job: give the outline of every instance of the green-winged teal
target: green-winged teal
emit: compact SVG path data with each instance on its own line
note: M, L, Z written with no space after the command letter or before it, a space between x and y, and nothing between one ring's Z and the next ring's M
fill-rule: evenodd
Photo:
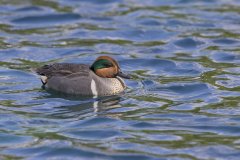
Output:
M70 94L78 95L95 96L114 95L119 93L123 91L126 87L124 81L119 77L126 78L130 78L129 76L121 72L120 68L116 60L108 56L99 56L91 66L83 64L59 63L52 64L43 66L37 69L36 70L37 74L41 75L41 80L43 84L46 88L65 93Z

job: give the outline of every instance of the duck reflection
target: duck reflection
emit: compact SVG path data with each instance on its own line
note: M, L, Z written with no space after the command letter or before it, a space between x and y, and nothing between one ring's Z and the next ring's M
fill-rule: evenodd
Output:
M67 101L66 104L61 106L57 107L57 111L56 111L50 115L51 117L60 118L84 118L92 116L97 116L112 109L122 107L120 103L118 103L122 100L121 95L108 96L104 97L79 97L67 95L60 95L52 94L47 96L47 98L52 98L63 99ZM69 100L72 104L68 104Z

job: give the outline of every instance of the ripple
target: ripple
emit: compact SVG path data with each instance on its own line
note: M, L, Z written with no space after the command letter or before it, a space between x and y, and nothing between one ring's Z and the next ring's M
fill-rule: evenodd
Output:
M144 20L144 18L141 23L142 24L148 26L158 26L162 24L157 20L152 19L152 20L148 18L149 19Z
M95 127L104 126L102 127L110 125L115 122L116 122L116 120L111 118L101 117L95 117L97 118L93 118L77 122L75 122L68 127L92 127L97 126Z
M138 60L132 59L127 59L120 63L125 67L128 67L133 66L138 67L134 69L147 69L151 67L152 68L160 71L162 69L171 68L176 66L174 62L168 60L152 59L136 59Z
M231 78L231 80L229 77L229 80L219 80L215 83L218 84L220 86L224 86L224 87L238 91L238 89L240 86L239 81L238 80L239 76L235 78Z
M201 83L193 83L187 84L189 83L175 84L173 83L172 85L171 83L167 85L158 85L160 84L154 85L148 85L146 86L149 92L149 93L153 93L166 97L166 96L171 99L178 100L187 101L197 99L202 99L202 100L211 95L211 90L208 86L208 85Z
M113 0L101 0L103 1L94 0L90 1L86 0L81 0L84 2L86 2L96 4L101 4L99 5L104 4L112 3L121 2L121 0L111 1Z
M212 58L217 62L225 62L232 63L240 61L240 56L238 55L233 54L229 53L216 53L214 54L213 54Z
M205 44L203 42L194 40L195 39L189 38L183 38L185 39L176 40L178 41L174 42L174 44L182 48L191 49L193 49L202 45L203 44Z
M49 14L47 15L40 15L24 17L15 19L12 20L13 23L22 24L30 24L35 25L36 23L40 25L52 24L61 23L65 23L78 20L82 17L78 14Z
M91 146L82 148L71 147L69 143L62 141L44 141L39 145L33 148L29 148L27 147L20 149L13 149L5 151L4 153L13 153L18 156L25 157L30 157L30 159L40 159L44 158L59 159L63 159L61 158L67 159L71 158L72 159L77 159L81 157L85 159L136 159L145 160L152 159L156 159L156 158L149 156L138 154L128 155L130 154L125 153L119 154L121 153L113 153L109 155L103 152L99 152L98 150L93 150L87 149Z
M22 7L15 10L15 11L20 12L25 12L28 11L26 12L33 11L42 11L43 9L37 6L25 6L27 7Z
M224 38L226 39L217 39L213 41L214 43L221 44L227 44L225 45L231 44L240 43L236 40L230 39Z
M116 138L122 138L126 137L123 133L112 130L86 130L84 131L76 131L66 132L62 135L64 135L68 137L77 138L75 139L90 140L96 140L94 141L98 140L102 141L113 140Z
M32 137L28 136L23 136L13 135L8 133L8 134L1 133L0 136L1 140L0 145L0 147L10 147L14 145L14 146L19 145L23 145L27 143L33 139Z

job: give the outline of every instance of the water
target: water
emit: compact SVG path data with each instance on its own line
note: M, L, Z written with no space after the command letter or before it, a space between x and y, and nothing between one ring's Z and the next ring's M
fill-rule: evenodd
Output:
M201 160L219 159L226 160L238 160L240 156L240 68L240 2L236 0L203 0L199 1L185 0L171 0L167 1L151 0L146 1L136 0L84 0L80 1L68 0L51 1L43 0L34 1L2 0L0 4L0 128L0 159L126 159ZM42 89L40 79L30 70L48 63L59 62L84 63L89 64L100 55L110 55L118 60L123 70L131 74L135 79L126 81L128 87L125 93L117 96L99 98L95 99L91 98L69 97L51 94Z

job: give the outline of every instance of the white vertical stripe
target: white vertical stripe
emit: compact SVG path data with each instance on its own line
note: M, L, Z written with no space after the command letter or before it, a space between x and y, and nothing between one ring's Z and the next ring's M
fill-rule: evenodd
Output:
M94 97L92 98L97 98L98 94L95 81L92 79L91 84L91 90L93 94Z
M93 94L93 98L97 98L98 94L95 81L92 79L91 84L91 90ZM93 104L94 112L98 112L98 101L95 101Z

